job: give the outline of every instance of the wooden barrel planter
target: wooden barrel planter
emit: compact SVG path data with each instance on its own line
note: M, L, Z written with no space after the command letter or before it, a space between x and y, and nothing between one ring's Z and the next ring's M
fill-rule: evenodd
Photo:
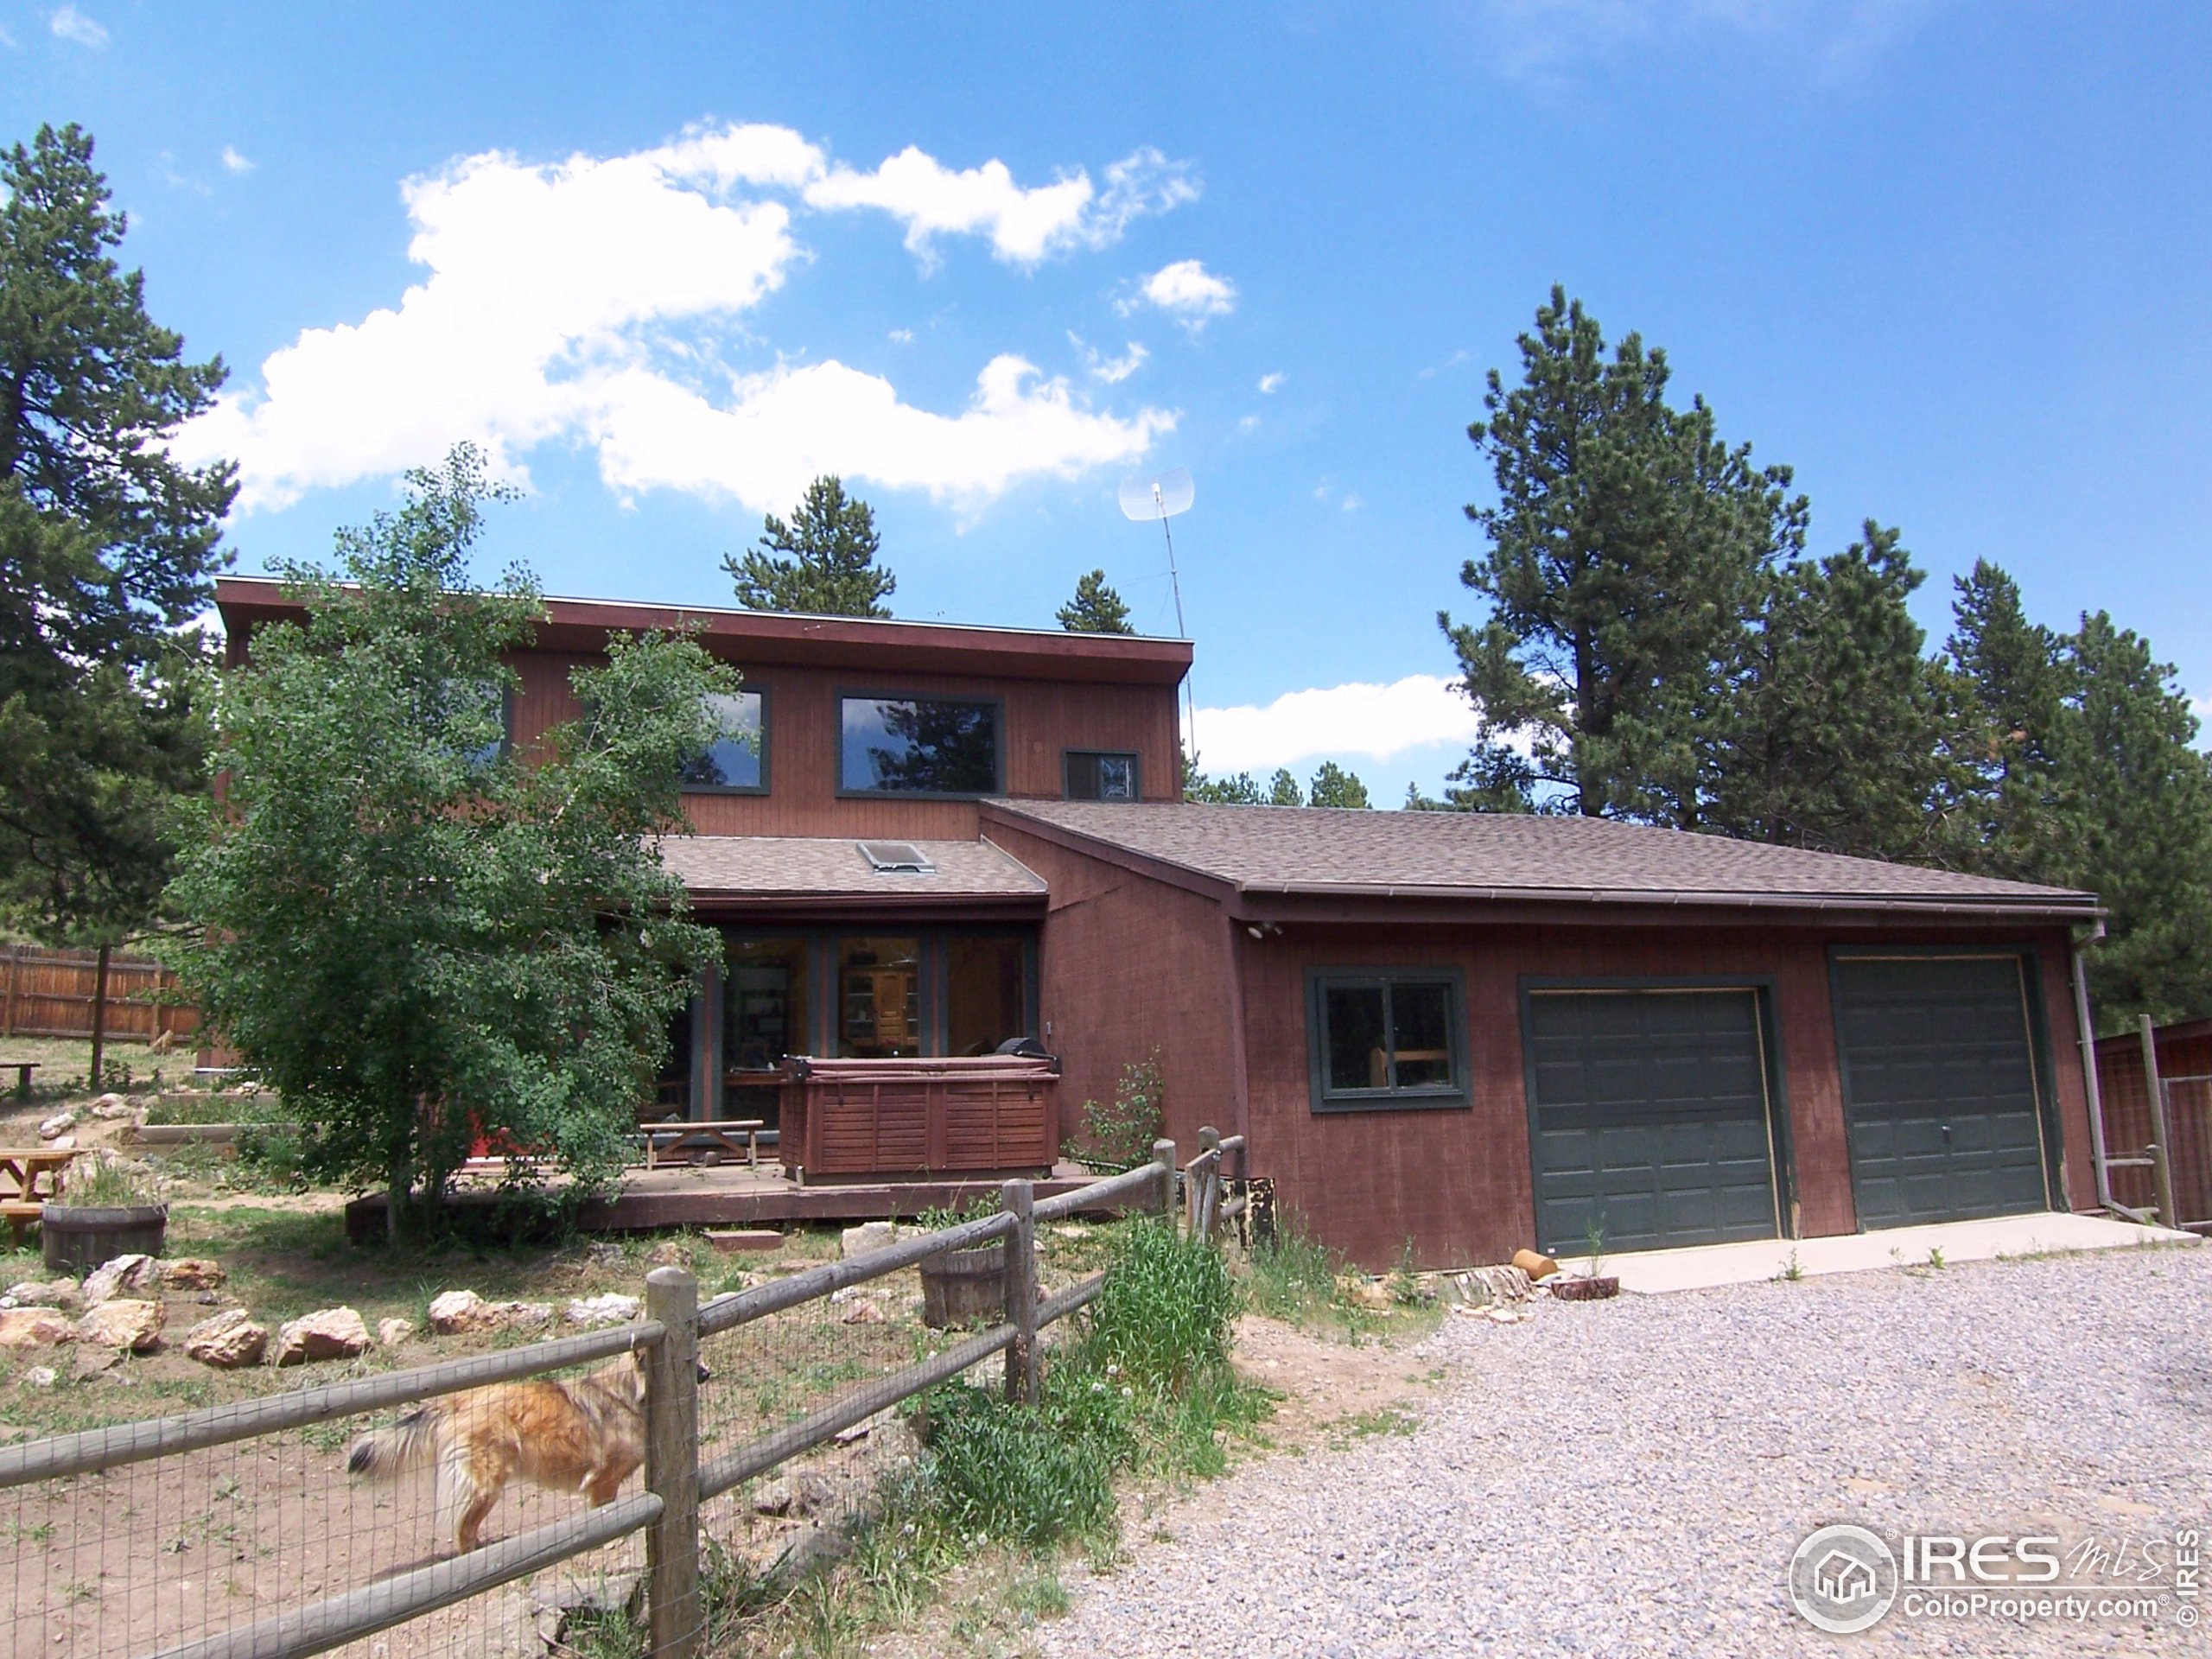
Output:
M922 1321L929 1329L944 1329L995 1325L1004 1319L1006 1302L1007 1256L1003 1240L982 1245L945 1252L919 1263L923 1297Z
M158 1257L163 1251L168 1208L162 1205L110 1207L75 1206L49 1202L43 1206L40 1219L45 1266L48 1270L82 1274L120 1255L137 1253Z

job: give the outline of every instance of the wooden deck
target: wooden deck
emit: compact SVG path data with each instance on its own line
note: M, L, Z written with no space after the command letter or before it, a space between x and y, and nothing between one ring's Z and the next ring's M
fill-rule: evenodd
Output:
M717 1167L672 1166L631 1170L615 1197L587 1204L578 1214L577 1226L587 1232L618 1233L677 1228L753 1228L789 1224L849 1224L870 1220L911 1219L928 1209L954 1209L980 1198L997 1198L1003 1183L998 1177L798 1185L768 1166L756 1171L728 1163ZM375 1192L353 1200L346 1208L346 1236L356 1241L379 1238L385 1232L385 1195ZM1039 1200L1071 1192L1101 1178L1064 1162L1033 1189ZM448 1201L457 1208L490 1204L495 1196L490 1188L461 1185Z

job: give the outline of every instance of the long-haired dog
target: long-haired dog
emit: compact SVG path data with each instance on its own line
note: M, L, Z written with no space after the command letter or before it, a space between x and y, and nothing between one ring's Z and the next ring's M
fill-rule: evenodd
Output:
M391 1427L365 1434L353 1446L346 1465L350 1473L385 1478L425 1465L435 1466L438 1509L453 1516L456 1554L477 1548L482 1524L508 1484L517 1478L548 1488L581 1491L594 1508L613 1500L623 1482L644 1461L645 1376L642 1357L634 1354L574 1381L533 1381L482 1388L424 1402L404 1412Z

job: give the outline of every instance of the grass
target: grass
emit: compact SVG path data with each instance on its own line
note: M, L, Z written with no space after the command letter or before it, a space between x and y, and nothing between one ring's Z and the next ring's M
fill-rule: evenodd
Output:
M1294 1210L1278 1212L1272 1231L1255 1240L1246 1258L1242 1282L1248 1306L1255 1312L1301 1327L1322 1330L1357 1341L1382 1329L1385 1317L1353 1303L1345 1294L1342 1276L1347 1268L1344 1259L1313 1237Z

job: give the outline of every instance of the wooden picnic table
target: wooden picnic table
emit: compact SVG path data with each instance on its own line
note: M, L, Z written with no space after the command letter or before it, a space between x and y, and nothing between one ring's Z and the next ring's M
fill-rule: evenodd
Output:
M723 1155L744 1155L750 1168L758 1168L758 1136L766 1126L765 1120L731 1120L679 1121L641 1125L645 1138L646 1167L656 1167L664 1153L688 1152L690 1155L679 1160L709 1166L721 1163Z
M67 1167L84 1149L42 1147L22 1148L0 1148L0 1217L10 1224L17 1249L22 1248L29 1224L40 1218L44 1204L61 1197Z
M31 1090L33 1072L41 1068L41 1062L16 1059L0 1059L0 1071L13 1070L16 1071L18 1079L16 1092L19 1097L28 1098Z

